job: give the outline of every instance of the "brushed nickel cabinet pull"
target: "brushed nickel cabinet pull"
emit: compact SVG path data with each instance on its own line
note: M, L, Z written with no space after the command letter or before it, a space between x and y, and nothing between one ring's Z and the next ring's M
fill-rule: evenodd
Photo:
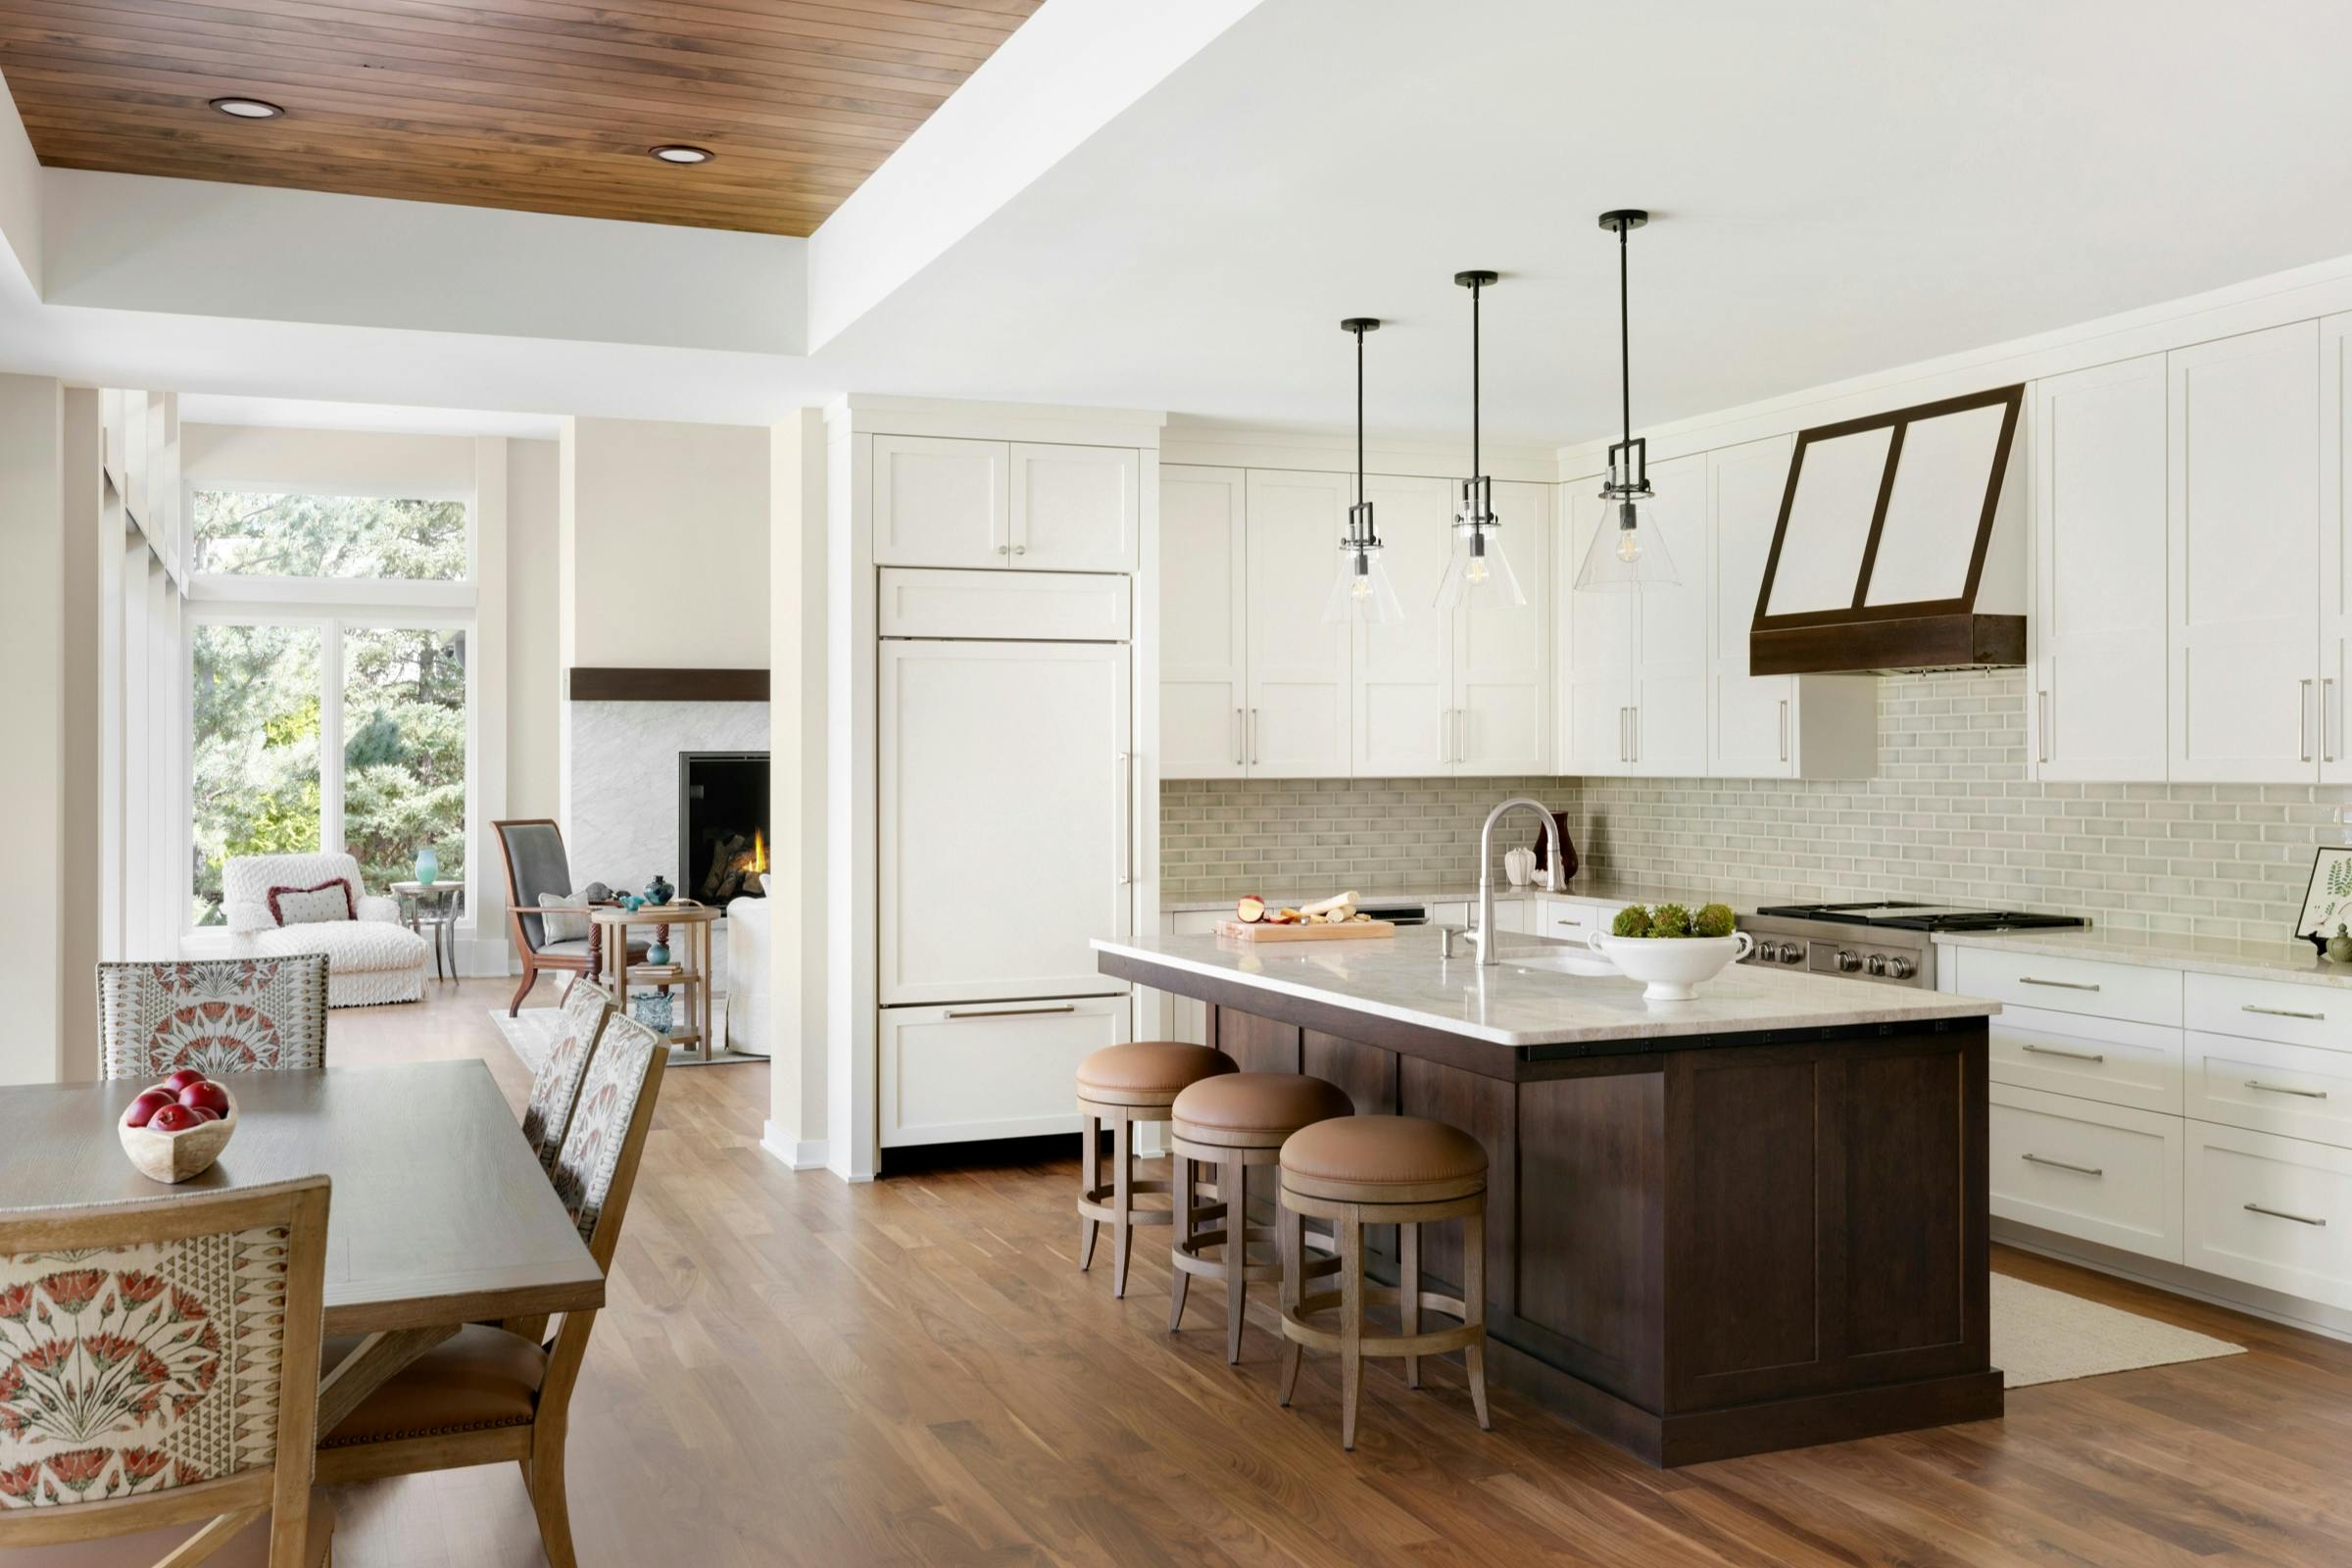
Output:
M1642 753L1639 705L1629 710L1632 719L1632 739L1631 760L1635 764L1639 763Z
M2104 1063L2104 1054L2072 1051L2027 1043L2022 1046L2024 1052L2094 1063Z
M1259 710L1253 707L1249 710L1249 764L1255 765L1261 760L1260 752L1262 736L1262 728Z
M2038 692L2038 707L2036 714L2039 761L2046 764L2050 760L2049 734L2050 730L2050 691L2045 688Z
M949 1020L1073 1013L1077 1009L1074 1003L1050 1005L986 1009L949 1009L945 1015Z
M2322 760L2331 762L2336 760L2332 737L2334 728L2331 704L2335 679L2331 677L2323 677L2320 684L2321 689L2320 711L2322 751Z
M2029 1152L2022 1155L2024 1161L2094 1177L2103 1177L2103 1168L2085 1166L2049 1158Z
M2101 986L2096 983L2073 982L2021 976L2019 983L2049 988L2064 989L2095 993L2101 990Z
M1115 755L1120 776L1122 842L1119 852L1119 865L1116 881L1119 886L1131 886L1133 867L1133 841L1131 805L1132 799L1131 753L1119 750Z
M2328 1092L2272 1084L2257 1080L2246 1080L2243 1086L2250 1090L2324 1101L2328 1098Z
M2243 1205L2245 1211L2292 1221L2301 1224L2318 1228L2326 1228L2328 1224L2327 1218L2304 1215L2276 1209L2252 1202L2248 1202Z
M1780 753L1779 760L1786 764L1789 760L1789 704L1788 698L1779 701L1779 731Z
M2241 1010L2250 1013L2293 1018L2314 1021L2325 1021L2327 1015L2323 1012L2279 1008L2249 1004L2241 1005Z

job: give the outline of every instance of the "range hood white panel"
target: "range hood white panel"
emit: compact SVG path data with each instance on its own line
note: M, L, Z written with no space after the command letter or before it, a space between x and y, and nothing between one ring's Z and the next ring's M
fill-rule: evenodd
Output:
M1806 444L1766 612L1774 616L1851 608L1893 430L1883 427Z
M1964 595L1985 498L1987 477L1993 470L2006 410L1999 404L1908 422L1865 600L1871 607L1953 600Z

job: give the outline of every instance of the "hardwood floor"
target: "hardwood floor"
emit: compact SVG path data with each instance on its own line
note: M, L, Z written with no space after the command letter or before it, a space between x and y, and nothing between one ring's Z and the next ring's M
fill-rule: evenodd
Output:
M573 1411L569 1497L583 1564L1082 1564L2135 1565L2352 1564L2352 1348L2001 1249L1998 1269L2244 1344L2247 1355L2011 1392L2006 1419L1657 1473L1505 1393L1489 1436L1475 1429L1457 1365L1425 1362L1426 1391L1408 1395L1392 1365L1368 1372L1357 1452L1338 1447L1338 1387L1328 1358L1309 1357L1294 1409L1275 1406L1273 1317L1253 1302L1240 1367L1227 1367L1216 1310L1177 1337L1165 1335L1166 1244L1139 1243L1128 1298L1111 1299L1107 1265L1076 1273L1075 1159L939 1167L853 1189L820 1172L795 1176L759 1150L768 1069L726 1065L670 1073ZM543 1562L519 1474L502 1467L338 1490L338 1568L500 1568ZM485 1015L509 988L484 980L439 989L424 1006L335 1012L329 1028L334 1062L481 1055L518 1105L528 1079Z

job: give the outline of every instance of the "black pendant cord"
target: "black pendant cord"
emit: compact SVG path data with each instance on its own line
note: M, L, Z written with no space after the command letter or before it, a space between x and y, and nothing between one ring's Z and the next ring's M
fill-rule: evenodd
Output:
M1473 453L1472 473L1474 478L1484 472L1481 464L1481 322L1480 316L1483 285L1473 282L1470 290L1473 303Z
M1355 503L1359 508L1363 502L1365 457L1364 452L1364 331L1359 327L1354 330L1356 349L1356 470Z
M1627 277L1628 270L1628 235L1630 225L1622 219L1616 224L1620 247L1621 389L1621 410L1623 440L1630 446L1630 315Z

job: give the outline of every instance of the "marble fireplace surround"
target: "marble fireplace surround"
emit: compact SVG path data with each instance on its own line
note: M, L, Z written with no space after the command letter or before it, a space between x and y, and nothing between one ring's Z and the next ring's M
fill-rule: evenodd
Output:
M674 885L683 885L677 858L679 830L679 753L709 751L765 752L770 748L769 705L761 701L569 701L564 765L564 836L575 888L600 880L620 891L642 890L658 871ZM714 928L712 960L717 975L724 976L726 921Z

